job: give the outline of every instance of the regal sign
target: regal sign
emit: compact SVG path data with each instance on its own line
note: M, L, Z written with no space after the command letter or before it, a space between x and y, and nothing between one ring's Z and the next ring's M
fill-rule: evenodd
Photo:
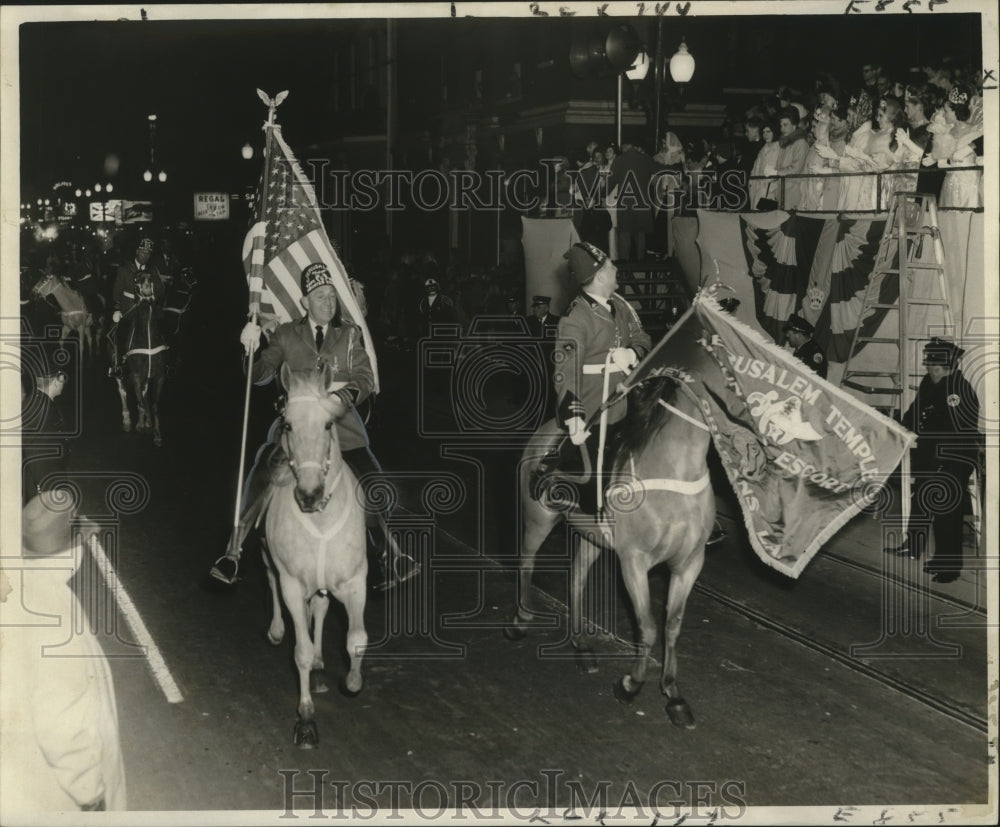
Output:
M194 220L203 221L226 220L230 218L230 202L228 193L194 193Z

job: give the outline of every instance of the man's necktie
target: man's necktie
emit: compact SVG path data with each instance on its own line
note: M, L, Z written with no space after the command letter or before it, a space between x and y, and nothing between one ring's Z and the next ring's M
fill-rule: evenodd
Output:
M323 327L317 324L315 327L316 332L315 337L317 352L321 349L324 337Z

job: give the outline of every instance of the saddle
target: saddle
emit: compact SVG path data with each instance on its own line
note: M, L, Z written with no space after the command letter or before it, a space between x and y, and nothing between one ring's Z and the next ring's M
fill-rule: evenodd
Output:
M581 513L598 517L597 498L597 482L586 445L575 446L565 433L549 453L543 456L538 465L532 472L529 482L529 493L532 499L554 505L560 510L565 510L569 507ZM602 466L605 492L614 483L622 456L622 440L619 432L615 432L606 444ZM557 483L566 496L550 497L550 489ZM562 486L569 486L575 489L575 497Z

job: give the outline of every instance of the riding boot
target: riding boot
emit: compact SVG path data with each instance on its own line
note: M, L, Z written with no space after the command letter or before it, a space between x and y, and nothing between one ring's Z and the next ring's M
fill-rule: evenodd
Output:
M251 529L259 522L269 500L271 478L269 467L278 446L269 444L260 453L256 463L249 476L243 498L243 507L240 518L230 536L225 554L216 560L210 572L212 577L228 584L236 583L238 571L238 565L242 552L242 546Z
M580 464L580 455L578 446L573 445L567 434L563 433L558 441L540 460L536 468L532 470L529 480L529 494L533 500L540 501L553 483L566 476L571 471L578 471Z

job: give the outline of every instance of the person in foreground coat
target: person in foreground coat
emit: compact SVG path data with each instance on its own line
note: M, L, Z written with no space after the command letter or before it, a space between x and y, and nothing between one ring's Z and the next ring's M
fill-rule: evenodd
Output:
M113 678L103 651L87 622L77 623L83 610L68 582L79 566L83 547L74 544L72 524L74 502L66 489L43 492L29 501L22 511L22 545L20 558L8 558L0 575L0 625L3 631L0 665L3 691L0 695L0 804L3 823L14 823L24 816L41 812L123 810L128 806Z

